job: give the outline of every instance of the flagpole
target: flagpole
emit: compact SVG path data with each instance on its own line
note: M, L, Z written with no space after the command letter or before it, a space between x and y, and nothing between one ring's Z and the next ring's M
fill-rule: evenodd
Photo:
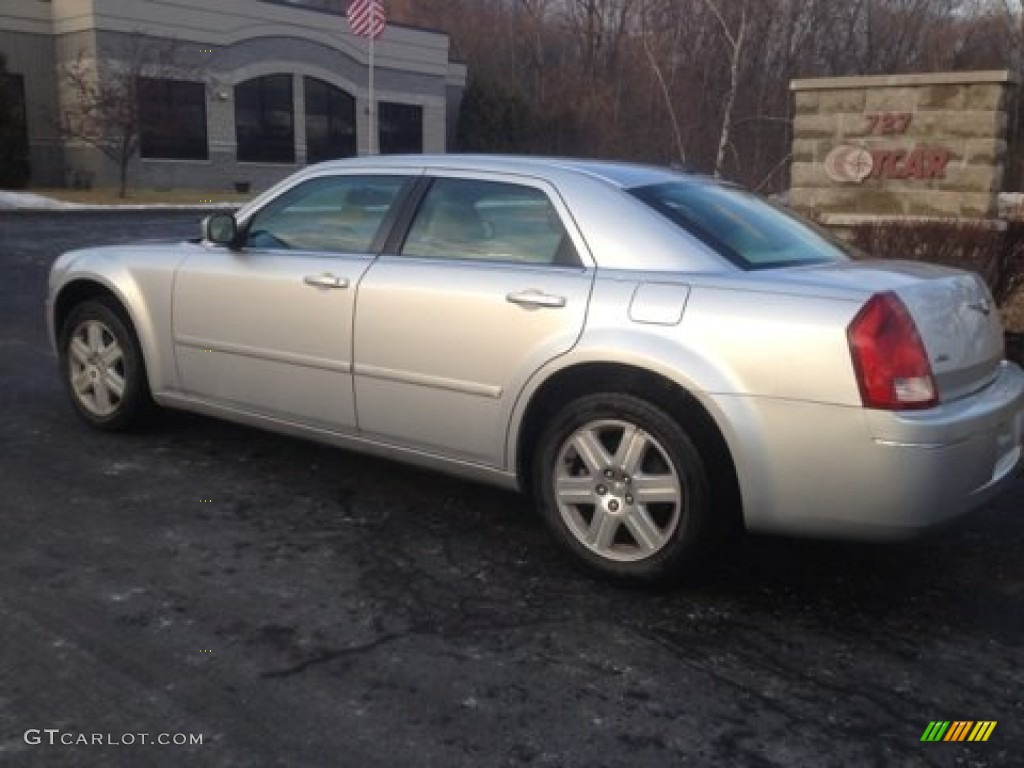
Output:
M377 132L375 99L374 94L374 42L375 36L371 28L369 39L369 121L368 154L373 155L377 154L376 145Z

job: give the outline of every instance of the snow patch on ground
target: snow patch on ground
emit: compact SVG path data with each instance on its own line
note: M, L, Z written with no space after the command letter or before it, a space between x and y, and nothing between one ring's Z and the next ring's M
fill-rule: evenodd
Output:
M63 201L31 193L0 190L0 210L45 210L49 211L70 210L84 211L121 210L156 210L179 209L185 210L206 209L216 209L235 210L242 204L229 202L219 203L189 204L88 204Z
M0 209L37 209L54 210L83 207L79 204L62 201L30 193L0 190Z

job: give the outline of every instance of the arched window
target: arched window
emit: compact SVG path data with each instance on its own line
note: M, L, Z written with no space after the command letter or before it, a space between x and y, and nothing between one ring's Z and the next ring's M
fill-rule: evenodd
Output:
M295 163L292 76L287 74L260 77L244 82L235 87L235 109L237 152L238 160L244 162Z
M304 84L307 161L313 163L357 154L357 143L355 99L348 93L328 83L312 77L304 77Z

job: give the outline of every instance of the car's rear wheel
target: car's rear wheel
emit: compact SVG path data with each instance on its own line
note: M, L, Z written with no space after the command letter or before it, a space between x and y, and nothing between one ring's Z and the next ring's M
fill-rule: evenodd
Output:
M648 583L670 580L699 565L709 552L712 525L708 474L700 454L684 428L660 408L635 396L616 392L583 396L564 407L541 435L534 471L534 486L544 515L556 535L582 565L601 574L622 581Z
M71 310L63 326L60 339L60 362L65 383L76 411L93 426L112 431L128 429L140 423L153 407L147 383L143 359L137 338L122 310L114 301L101 297L82 302Z

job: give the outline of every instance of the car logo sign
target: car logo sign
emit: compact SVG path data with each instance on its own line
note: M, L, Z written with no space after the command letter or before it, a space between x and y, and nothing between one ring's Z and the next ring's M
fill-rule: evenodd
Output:
M871 153L862 148L848 145L840 145L831 150L823 164L826 175L833 181L839 183L861 183L873 173L875 161Z

